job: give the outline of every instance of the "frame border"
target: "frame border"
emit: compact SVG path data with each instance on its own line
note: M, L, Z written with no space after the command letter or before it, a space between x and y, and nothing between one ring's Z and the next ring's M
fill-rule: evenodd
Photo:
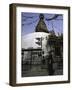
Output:
M44 5L29 4L21 4L13 3L9 5L9 18L10 16L9 23L10 25L9 26L10 30L9 35L10 39L9 40L9 47L10 45L9 50L10 54L9 57L10 61L9 59L9 68L10 66L9 73L9 85L14 86L24 86L39 85L54 84L66 83L70 83L70 7L62 6L58 6ZM43 8L49 8L54 9L52 8L57 9L64 9L68 10L68 80L66 81L60 81L46 82L31 83L21 83L17 84L16 81L16 8L18 7L28 7Z

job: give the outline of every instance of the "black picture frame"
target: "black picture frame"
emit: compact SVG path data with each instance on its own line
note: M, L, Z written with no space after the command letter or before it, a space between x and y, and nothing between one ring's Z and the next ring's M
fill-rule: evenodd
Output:
M21 4L13 3L12 5L11 3L9 7L10 11L10 24L9 22L10 26L10 59L9 63L10 67L9 72L9 84L12 86L24 86L39 85L54 84L66 83L70 83L70 7L64 6L57 6L45 5L41 5L27 4ZM44 82L37 82L31 83L33 82L25 83L17 83L16 80L17 73L16 72L16 61L17 57L16 56L17 44L16 40L17 42L16 38L17 39L16 35L17 31L17 25L16 18L17 20L16 15L17 14L16 11L17 7L21 7L26 8L24 7L34 8L38 8L42 9L40 8L45 9L55 9L59 10L57 9L62 10L67 10L68 12L68 79L67 80L59 81Z

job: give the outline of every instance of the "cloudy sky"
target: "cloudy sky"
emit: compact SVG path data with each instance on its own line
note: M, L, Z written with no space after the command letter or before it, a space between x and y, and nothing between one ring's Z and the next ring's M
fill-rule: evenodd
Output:
M30 33L35 32L35 29L38 23L39 19L39 14L41 13L28 13L22 12L21 15L21 32L22 36L23 36ZM44 14L44 20L46 24L47 28L49 31L54 30L57 35L59 33L60 35L63 31L63 15L59 14L61 15L57 14L58 15L54 14L51 13L51 14L46 13L42 13ZM58 17L55 17L56 16ZM56 18L53 18L54 17Z

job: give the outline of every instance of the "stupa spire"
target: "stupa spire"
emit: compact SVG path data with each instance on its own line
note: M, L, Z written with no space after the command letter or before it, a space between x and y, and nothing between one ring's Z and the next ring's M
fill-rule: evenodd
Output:
M48 33L48 30L46 25L44 21L44 16L45 15L41 14L39 16L39 21L36 27L35 31L38 32L44 32Z

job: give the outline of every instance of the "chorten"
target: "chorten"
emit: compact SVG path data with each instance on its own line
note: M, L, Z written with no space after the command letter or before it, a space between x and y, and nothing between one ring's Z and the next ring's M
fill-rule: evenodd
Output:
M44 16L45 15L41 14L39 16L39 21L36 27L35 32L44 32L49 33L49 32L46 25L44 21Z

